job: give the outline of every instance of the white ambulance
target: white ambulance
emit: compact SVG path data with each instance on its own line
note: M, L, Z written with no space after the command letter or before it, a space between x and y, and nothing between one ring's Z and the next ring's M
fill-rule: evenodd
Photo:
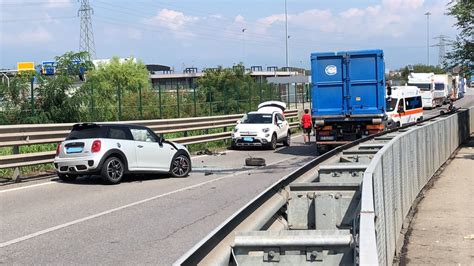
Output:
M389 126L402 126L410 123L414 123L423 120L423 110L421 93L419 88L415 86L394 86L390 96L386 98L386 107L387 109L386 113L389 118Z

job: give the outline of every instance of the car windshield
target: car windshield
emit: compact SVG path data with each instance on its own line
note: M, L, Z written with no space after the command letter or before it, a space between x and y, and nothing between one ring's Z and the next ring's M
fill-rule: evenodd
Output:
M444 90L444 86L445 87L443 83L436 83L435 86L435 90Z
M242 123L245 124L268 124L272 123L272 115L270 114L250 113L252 114L248 114L242 119Z
M387 98L386 103L387 111L390 112L394 110L395 110L397 102L398 102L398 99L396 98Z
M415 86L419 88L420 90L424 91L428 91L432 88L431 87L429 83L410 83L409 85Z
M77 126L74 126L70 133L65 140L84 139L97 138L101 138L105 137L105 129L96 125L81 125Z

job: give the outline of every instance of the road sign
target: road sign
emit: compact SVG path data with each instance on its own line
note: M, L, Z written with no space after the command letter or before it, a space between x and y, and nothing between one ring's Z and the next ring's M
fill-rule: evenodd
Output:
M17 64L17 68L18 72L25 71L34 71L35 69L35 67L34 62L18 62Z

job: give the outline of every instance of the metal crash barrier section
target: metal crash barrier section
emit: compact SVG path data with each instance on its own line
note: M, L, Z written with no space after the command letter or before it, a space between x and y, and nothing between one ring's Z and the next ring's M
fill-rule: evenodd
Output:
M362 185L362 194L360 220L360 250L359 259L361 265L392 265L398 245L403 241L401 233L404 220L417 196L435 173L449 158L454 151L474 132L474 108L467 109L452 115L440 117L407 129L401 134L395 136L375 155L364 174Z
M373 265L391 265L396 254L397 246L404 239L400 233L405 219L420 191L457 148L474 132L474 108L425 120L420 123L376 135L347 144L316 158L277 182L251 201L208 235L174 263L174 265L342 265L348 264Z

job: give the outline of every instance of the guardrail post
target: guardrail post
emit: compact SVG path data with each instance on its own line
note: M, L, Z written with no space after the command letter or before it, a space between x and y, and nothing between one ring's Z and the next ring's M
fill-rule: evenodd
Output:
M16 183L21 182L20 174L20 170L19 167L15 167L12 176L12 180ZM19 154L19 146L16 145L12 147L12 153L15 154Z

